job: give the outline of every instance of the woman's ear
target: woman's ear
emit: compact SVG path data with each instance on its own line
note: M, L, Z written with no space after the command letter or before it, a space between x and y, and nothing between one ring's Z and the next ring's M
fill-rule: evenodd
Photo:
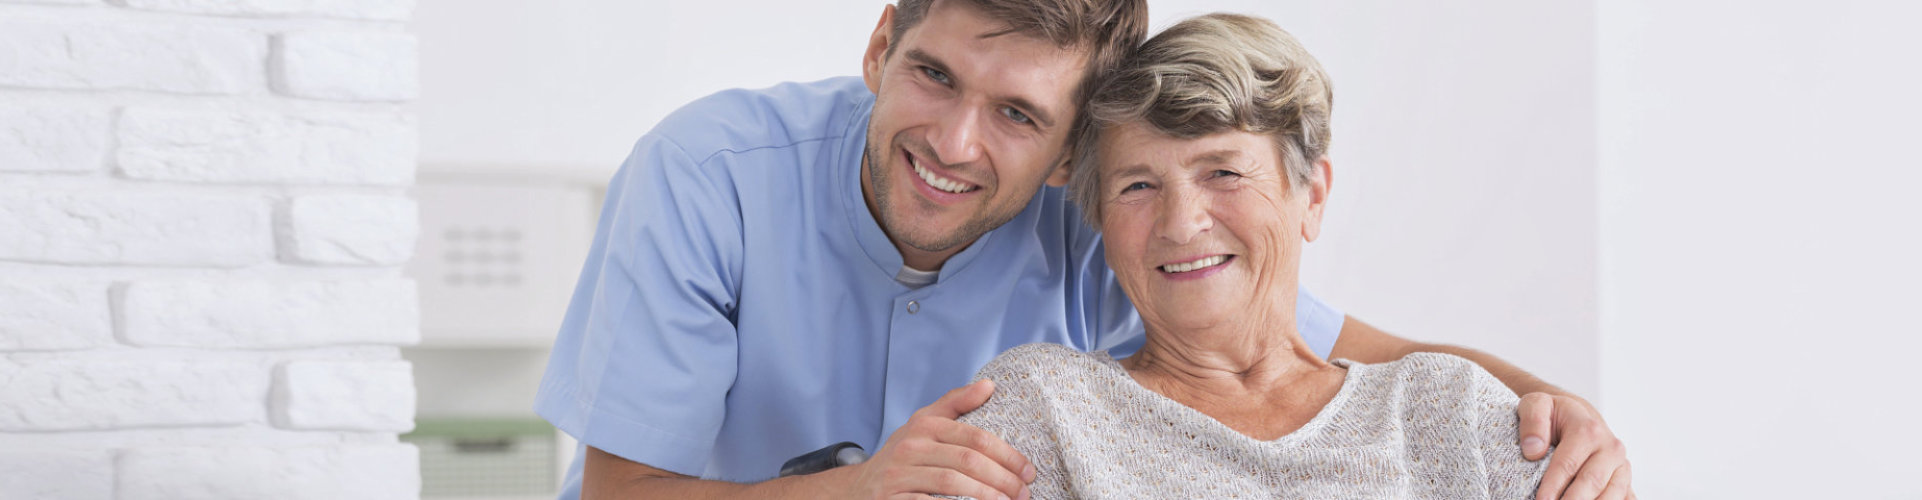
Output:
M869 44L864 54L862 64L862 75L867 88L872 92L878 94L881 81L881 77L892 41L892 28L895 6L891 4L885 6L875 29L870 38Z
M1318 238L1325 208L1332 184L1332 166L1328 157L1324 155L1314 161L1312 169L1312 178L1308 187L1309 205L1303 220L1302 230L1304 241L1312 242Z

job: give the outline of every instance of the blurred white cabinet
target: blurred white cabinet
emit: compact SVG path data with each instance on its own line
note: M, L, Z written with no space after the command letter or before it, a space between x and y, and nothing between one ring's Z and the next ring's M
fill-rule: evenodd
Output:
M550 346L564 314L594 232L600 185L511 175L423 174L415 192L421 211L421 232L416 255L407 272L419 283L422 312L423 347L468 347L545 348Z
M591 242L605 185L605 173L548 169L467 167L423 170L413 192L420 206L421 231L416 254L406 273L419 284L423 340L402 352L414 366L419 395L418 428L402 438L421 446L424 478L422 497L449 500L553 498L560 476L572 459L573 441L553 430L532 413L535 392ZM512 424L515 432L503 433L485 428L473 429L475 424Z

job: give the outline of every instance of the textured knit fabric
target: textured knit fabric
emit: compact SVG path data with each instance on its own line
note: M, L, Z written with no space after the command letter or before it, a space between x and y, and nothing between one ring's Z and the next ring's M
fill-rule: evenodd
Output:
M1013 348L986 365L976 378L994 379L997 389L989 402L960 420L999 435L1032 461L1039 475L1031 487L1035 499L1244 498L1432 498L1436 499L1531 498L1548 461L1525 462L1518 447L1517 398L1491 375L1465 358L1421 352L1395 362L1371 365L1335 360L1348 371L1339 393L1305 426L1274 441L1256 441L1197 411L1142 387L1107 352L1082 352L1060 346L1034 344Z

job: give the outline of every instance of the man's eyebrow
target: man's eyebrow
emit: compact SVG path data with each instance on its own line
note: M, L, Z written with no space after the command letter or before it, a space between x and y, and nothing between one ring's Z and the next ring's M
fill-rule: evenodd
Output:
M919 48L911 48L905 54L906 58L919 64L924 65L948 75L952 83L954 77L953 72L942 62Z
M1052 128L1055 123L1048 111L1034 104L1023 97L1015 96L1006 99L1010 104L1025 111L1028 116L1046 128Z
M1044 128L1054 127L1055 121L1049 111L1020 96L996 96L997 100L1004 101L1021 110ZM948 76L951 84L959 85L957 78L952 70L942 62L933 56L918 48L911 48L904 53L904 57L918 64L927 66Z

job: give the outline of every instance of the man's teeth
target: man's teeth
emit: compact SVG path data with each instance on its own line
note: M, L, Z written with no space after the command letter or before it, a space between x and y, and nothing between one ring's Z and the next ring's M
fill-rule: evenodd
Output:
M1190 262L1173 264L1162 266L1165 271L1172 273L1179 273L1188 272L1220 264L1226 260L1227 255L1216 255L1195 260Z
M974 189L976 187L965 184L948 180L940 177L922 166L916 160L911 160L914 171L926 182L930 185L942 191L953 193L964 193Z

